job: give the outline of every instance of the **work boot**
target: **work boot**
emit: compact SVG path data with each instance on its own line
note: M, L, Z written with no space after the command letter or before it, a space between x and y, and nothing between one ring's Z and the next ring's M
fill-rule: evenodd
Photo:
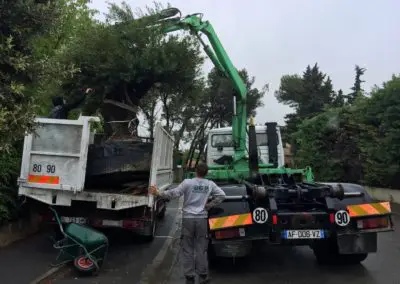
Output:
M211 280L208 275L200 275L199 278L199 284L207 284L211 282Z
M195 284L195 277L193 276L186 276L186 282L184 283L189 284Z

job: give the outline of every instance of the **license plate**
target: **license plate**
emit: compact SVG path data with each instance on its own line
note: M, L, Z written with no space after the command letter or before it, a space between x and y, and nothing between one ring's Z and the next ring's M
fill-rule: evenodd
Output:
M322 239L326 236L324 236L324 231L322 230L285 230L283 236L286 239Z
M80 217L66 217L62 216L61 219L62 222L65 223L70 223L85 224L87 222L86 218Z

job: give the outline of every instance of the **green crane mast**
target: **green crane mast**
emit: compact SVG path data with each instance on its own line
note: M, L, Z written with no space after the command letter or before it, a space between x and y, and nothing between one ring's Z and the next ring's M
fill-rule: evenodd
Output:
M210 22L202 20L202 13L192 14L181 18L181 12L176 8L168 8L155 15L149 16L141 19L146 21L153 27L159 26L162 32L166 33L183 30L187 30L199 40L208 56L216 67L222 74L230 79L234 86L236 92L233 97L233 106L232 133L234 152L232 163L229 165L217 165L209 166L209 178L220 180L225 180L230 179L237 180L241 180L249 178L251 174L247 153L246 141L247 131L247 88L224 48ZM271 168L272 164L258 164L258 172L266 174L297 173L301 173L305 174L307 180L312 181L313 177L310 169L300 170ZM211 47L205 43L201 37L203 33L209 40Z

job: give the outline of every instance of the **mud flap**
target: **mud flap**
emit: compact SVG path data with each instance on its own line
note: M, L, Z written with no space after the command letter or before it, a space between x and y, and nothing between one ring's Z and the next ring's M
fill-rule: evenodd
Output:
M372 253L377 251L377 233L364 233L362 234L341 235L337 237L337 242L340 255L341 254L355 254L368 253Z

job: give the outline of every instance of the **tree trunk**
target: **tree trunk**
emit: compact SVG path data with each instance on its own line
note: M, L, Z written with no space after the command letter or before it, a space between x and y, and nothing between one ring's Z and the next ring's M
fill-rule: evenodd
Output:
M181 126L181 127L177 133L175 139L174 149L178 150L179 149L179 145L183 135L186 129L187 123L189 122L190 118L186 118Z
M204 132L207 126L207 125L211 119L211 117L208 117L204 122L197 130L193 138L189 152L188 159L190 161L192 161L195 151L199 144L200 140L199 138L198 140L199 135L203 135Z
M185 163L186 171L189 167L190 169L192 159L193 157L196 145L197 137L203 126L200 126L196 131L194 136L192 140L188 155L187 160ZM188 161L190 162L188 166Z
M206 126L203 131L202 132L202 137L199 141L199 154L196 160L195 166L197 166L201 158L201 157L204 153L204 149L207 142L207 138L205 130L208 128ZM215 127L218 123L219 122L212 122L209 129L211 129Z
M169 133L170 132L172 131L171 127L170 118L170 114L167 99L168 101L168 95L164 93L161 96L164 109L164 113L166 122L166 129Z

